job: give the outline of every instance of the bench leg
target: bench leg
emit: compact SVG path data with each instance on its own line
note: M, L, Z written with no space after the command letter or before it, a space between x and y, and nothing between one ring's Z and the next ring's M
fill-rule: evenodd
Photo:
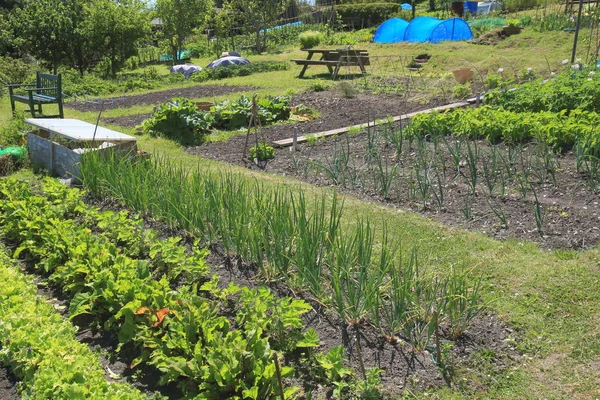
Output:
M63 110L63 106L62 99L60 99L58 103L59 113L59 118L64 118Z
M16 115L15 102L12 98L11 96L11 105L12 115L14 116Z
M42 110L42 105L40 102L38 105L38 115L43 115Z

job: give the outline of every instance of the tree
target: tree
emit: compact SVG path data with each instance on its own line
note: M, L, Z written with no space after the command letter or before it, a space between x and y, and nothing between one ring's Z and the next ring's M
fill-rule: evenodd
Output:
M14 8L10 18L15 34L14 44L40 60L42 64L56 73L59 65L69 58L70 46L74 33L74 21L78 19L81 14L81 3L76 0L24 0L22 8Z
M184 47L187 37L192 34L193 30L200 27L204 24L206 14L213 4L212 0L157 0L156 5L156 16L161 19L163 36L167 41L171 52L175 61L179 60L179 56Z
M285 10L288 6L291 0L230 0L229 6L240 11L249 25L251 25L256 38L256 51L260 54L266 46L266 29L270 27Z
M125 61L130 57L137 54L137 47L140 42L149 35L150 30L148 13L146 12L144 3L139 0L95 0L86 5L86 11L87 17L76 32L79 39L79 46L74 51L74 60L81 74L83 69L88 68L105 56L110 62L111 73L114 77Z

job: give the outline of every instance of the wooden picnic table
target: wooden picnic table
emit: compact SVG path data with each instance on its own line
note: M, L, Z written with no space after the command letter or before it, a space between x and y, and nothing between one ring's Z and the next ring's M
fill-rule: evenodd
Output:
M303 77L309 65L326 65L334 80L337 78L339 71L342 66L356 66L360 67L362 73L366 74L365 65L369 65L369 56L367 50L343 49L306 49L307 55L307 59L293 59L292 61L299 65L304 65L299 75L299 79ZM313 55L320 54L320 59L313 59Z

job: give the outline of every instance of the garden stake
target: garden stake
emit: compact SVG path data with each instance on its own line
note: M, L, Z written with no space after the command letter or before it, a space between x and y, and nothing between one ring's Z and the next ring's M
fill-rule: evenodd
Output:
M280 367L278 358L276 352L273 352L273 357L275 365L277 377L279 385L280 393L281 400L285 400L285 399L282 382Z
M257 101L257 96L258 95L254 94L252 100L251 113L245 142L244 149L242 153L242 160L246 162L245 158L246 152L248 148L248 143L251 130L252 126L254 126L255 145L258 153L258 149L259 143L258 137L260 130L260 120L257 113L258 108ZM258 160L259 159L255 158L254 163L258 166ZM260 136L263 143L264 141L264 137Z

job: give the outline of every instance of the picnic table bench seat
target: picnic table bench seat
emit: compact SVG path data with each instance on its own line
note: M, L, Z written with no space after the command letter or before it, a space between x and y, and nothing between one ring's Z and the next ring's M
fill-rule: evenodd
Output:
M33 118L39 117L48 118L56 118L54 117L64 118L63 107L62 84L61 75L43 74L38 71L36 74L36 84L12 84L6 85L9 90L9 94L13 115L15 112L15 102L25 103L29 105L29 110ZM58 104L59 114L55 115L44 115L42 109L44 104ZM26 94L19 94L14 91L19 88L24 88Z
M329 71L332 75L332 79L335 80L342 66L355 66L360 67L362 73L366 75L365 65L370 65L368 52L365 50L343 49L337 49L333 50L327 49L306 49L308 55L306 59L296 59L290 60L303 67L299 75L301 79L309 65L323 65L328 67ZM320 54L321 58L317 60L312 58L314 54Z

